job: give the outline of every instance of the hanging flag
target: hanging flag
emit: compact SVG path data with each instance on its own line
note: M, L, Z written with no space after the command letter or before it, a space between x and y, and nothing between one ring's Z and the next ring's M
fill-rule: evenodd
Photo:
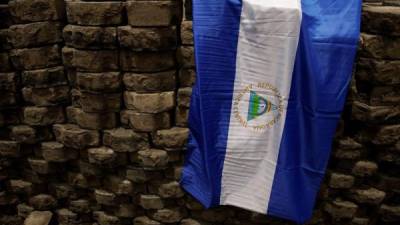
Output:
M361 9L361 0L193 0L195 50L197 77L192 96L189 118L190 135L187 155L181 181L182 186L205 206L230 205L303 223L311 217L313 207L328 160L335 129L345 101L358 41Z

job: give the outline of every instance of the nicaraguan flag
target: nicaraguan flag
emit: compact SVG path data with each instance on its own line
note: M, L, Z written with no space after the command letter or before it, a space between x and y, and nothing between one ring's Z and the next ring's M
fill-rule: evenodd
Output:
M194 30L197 79L193 92L189 118L190 134L188 150L181 183L185 189L207 207L222 205L233 205L261 213L289 219L302 223L311 217L313 205L328 161L333 137L344 104L351 75L359 34L361 0L194 0Z

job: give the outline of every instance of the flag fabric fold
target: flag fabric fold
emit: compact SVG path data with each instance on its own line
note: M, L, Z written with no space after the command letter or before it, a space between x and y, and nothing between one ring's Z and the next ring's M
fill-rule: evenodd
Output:
M345 101L358 41L361 9L361 0L197 0L193 1L193 22L197 78L192 94L189 118L190 136L181 183L183 187L206 207L221 205L232 205L261 213L288 219L302 223L311 217L316 196L326 168L336 127Z

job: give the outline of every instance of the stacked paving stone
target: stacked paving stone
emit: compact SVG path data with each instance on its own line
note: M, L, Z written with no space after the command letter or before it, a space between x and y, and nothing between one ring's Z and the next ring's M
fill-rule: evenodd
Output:
M128 26L118 27L118 36L120 45L123 49L120 56L122 70L124 71L123 82L125 87L124 96L124 110L121 114L121 122L137 132L148 132L143 138L149 138L150 145L143 145L130 155L134 165L127 167L126 176L137 186L144 189L140 190L136 198L139 208L146 212L134 218L133 223L138 225L143 224L156 224L179 223L186 215L186 209L182 206L183 202L179 200L185 195L177 182L179 170L175 165L182 163L182 149L185 144L188 132L186 128L174 127L174 110L176 105L177 69L175 56L178 42L178 35L179 23L181 15L179 1L127 1L127 12Z
M12 47L8 39L9 28L12 24L10 13L10 9L8 6L8 1L0 1L0 97L0 167L0 211L10 214L15 214L15 209L7 210L9 205L15 207L18 197L14 194L7 191L6 181L8 181L9 177L17 173L17 169L12 167L18 161L19 153L19 144L9 138L7 126L20 123L20 119L17 115L19 110L18 106L20 99L19 97L18 76L11 63L10 56L10 51ZM11 216L9 217L5 217L5 220L18 223L22 220Z
M198 202L183 191L179 184L188 133L187 124L191 92L195 77L191 0L84 0L0 0L0 224L46 225L50 224L73 225L223 225L293 224L289 222L228 206L205 210ZM363 8L362 36L354 76L347 103L337 133L325 182L321 186L313 218L307 224L400 225L400 6L399 0L370 1Z
M122 175L123 169L129 162L128 145L138 139L135 133L122 129L116 129L119 125L119 114L123 102L121 97L122 87L122 77L119 64L119 47L117 37L117 27L123 24L124 2L118 1L66 1L66 6L68 25L64 27L63 34L66 46L62 50L64 63L68 69L68 77L71 87L72 105L67 108L68 124L57 124L52 127L57 140L80 153L80 159L76 162L75 170L68 173L67 184L74 191L81 190L78 195L68 198L68 203L56 213L60 224L90 224L96 221L101 225L106 224L119 224L119 216L124 219L134 217L135 208L131 203L131 196L133 189L132 183Z
M187 126L187 119L189 110L191 93L192 93L192 87L195 81L195 73L194 50L193 44L194 42L193 38L192 25L192 21L188 20L187 14L181 24L181 42L182 44L178 50L177 54L180 68L179 69L179 85L176 112L176 124L180 126Z
M329 221L336 224L399 224L400 218L400 203L398 199L400 192L400 110L399 106L400 102L399 88L400 82L400 9L398 1L386 1L375 3L365 4L363 8L361 44L356 66L352 89L348 100L347 109L344 116L344 128L339 132L331 164L326 186L321 195L325 198L323 203L324 211L329 214Z
M63 34L66 46L62 50L64 63L68 71L68 78L73 88L71 92L72 100L72 106L67 108L68 122L78 124L82 129L98 130L115 128L117 125L117 114L120 110L121 104L121 76L119 70L119 53L117 39L117 26L122 23L122 13L124 6L121 1L107 2L73 1L66 1L66 5L68 25L64 27Z
M69 86L65 79L59 44L63 41L61 35L64 15L63 2L55 0L50 1L44 0L31 1L27 0L14 0L8 2L6 6L2 5L3 9L8 9L8 15L3 17L5 21L11 20L2 43L8 50L8 59L2 56L2 68L13 72L1 75L1 107L11 107L2 113L7 136L0 141L0 154L3 159L13 158L12 165L5 175L9 178L5 183L10 194L2 193L3 202L8 202L4 205L5 211L11 212L19 207L23 208L26 212L36 210L48 210L47 205L41 203L48 200L56 201L49 195L39 193L46 192L47 180L51 168L62 167L59 163L68 161L67 152L61 144L52 141L51 125L56 122L60 123L64 122L64 110L63 105L68 104L69 94ZM7 222L17 224L20 218L5 217ZM17 204L23 199L32 205ZM10 67L4 66L3 61L11 63Z
M9 34L10 29L9 28L12 24L10 13L10 9L8 6L7 1L1 1L0 4L0 74L0 83L1 87L0 94L2 96L0 100L0 106L2 110L1 114L3 118L8 112L12 110L13 106L17 106L18 97L17 90L17 75L13 69L11 63L9 54L12 47L10 41L8 40ZM5 119L2 119L1 123L5 123ZM7 108L11 108L8 111Z

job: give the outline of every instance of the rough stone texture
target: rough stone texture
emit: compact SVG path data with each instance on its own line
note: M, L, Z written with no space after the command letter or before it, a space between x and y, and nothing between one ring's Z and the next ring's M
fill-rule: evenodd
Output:
M31 194L32 192L32 184L33 183L22 180L10 180L9 185L9 187L13 193L22 194Z
M340 218L341 219L346 218L348 219L353 218L357 210L357 205L351 202L347 201L342 201L336 200L332 202L327 204L326 203L325 209L332 217L336 219Z
M28 0L13 0L8 3L9 7L10 14L11 14L14 21L18 23L23 23L30 22L59 20L64 18L65 14L64 2L61 0L34 0L36 1Z
M121 46L124 47L137 50L149 49L152 50L165 50L172 49L176 48L177 44L177 35L176 27L172 26L173 27L151 28L134 28L130 26L122 26L118 28L118 39Z
M190 101L192 93L192 88L190 87L186 87L188 88L182 88L178 90L178 102L179 106L187 107L187 109L190 105Z
M192 25L192 21L182 21L181 26L181 37L182 45L192 45L194 44L193 37Z
M400 4L399 0L383 0L382 5L385 6L400 6Z
M184 219L182 220L181 220L180 224L183 225L201 225L198 221L191 219Z
M179 7L176 1L170 1L128 1L127 4L128 21L129 25L134 26L166 26L177 23L179 18ZM150 13L153 16L149 17Z
M106 213L101 211L97 211L95 212L94 213L94 217L97 221L99 225L116 225L120 224L118 217L106 214Z
M388 125L390 126L385 126L381 127L377 133L375 138L373 141L374 144L378 144L382 145L393 144L400 140L400 125Z
M37 46L58 43L62 41L62 34L61 36L62 24L59 22L49 22L40 22L24 24L14 25L10 26L9 31L9 40L12 46L16 48L21 48L33 46Z
M346 189L351 188L354 184L354 180L355 180L353 176L343 174L333 173L330 178L329 182L329 186L332 188L342 188Z
M121 204L115 211L115 215L118 217L125 219L129 219L131 222L131 219L135 217L137 214L137 206L133 204Z
M105 130L104 133L103 140L103 144L110 147L116 151L119 152L133 152L141 150L148 149L149 147L148 138L146 134L141 133L137 133L129 129L119 128L112 130Z
M90 130L85 130L74 124L56 124L53 126L53 130L56 140L64 144L65 146L76 149L84 149L85 147L94 146L98 146L100 143L100 136L99 132Z
M78 216L77 214L65 208L63 208L61 209L56 211L58 220L60 223L61 224L67 224L69 223L74 224L79 223Z
M96 72L114 71L118 70L118 52L111 50L103 50L99 51L91 50L81 50L65 47L62 49L64 65L75 68L79 71Z
M19 216L23 218L27 218L28 217L30 213L34 211L33 207L30 206L24 203L17 205L18 215ZM37 218L37 216L34 217Z
M80 49L115 49L117 46L117 29L114 27L98 27L86 26L66 25L63 30L63 36L64 40L68 46Z
M175 117L176 125L179 126L185 127L189 124L187 124L189 109L186 107L178 106L176 109ZM178 103L179 105L179 102Z
M357 69L356 78L362 81L367 82L369 81L375 84L388 85L400 84L400 75L398 75L396 71L398 71L400 67L400 60L378 60L367 58L360 58L357 63Z
M56 142L42 142L41 146L42 156L46 161L51 162L65 162L69 160L70 159L69 155L67 151L69 150L65 149L64 150L64 145L60 143Z
M121 68L123 71L140 72L155 72L162 71L170 69L175 65L173 52L169 51L157 52L147 52L145 51L141 52L137 52L126 50L121 51L120 58Z
M149 218L145 216L140 216L142 217L136 217L133 222L134 225L160 225L162 224L156 221L152 220Z
M258 225L264 224L287 225L292 223L229 206L205 209L179 186L188 133L187 121L193 84L196 80L193 41L191 0L66 0L0 0L0 108L0 224L9 225L42 225L54 224L67 225ZM312 219L306 225L400 225L400 129L400 51L399 0L367 0L363 7L360 45L353 78L345 108L336 133L326 178L321 186Z
M82 91L83 90L99 92L111 92L118 91L121 85L121 76L119 72L113 72L91 73L86 73L78 72L76 75L76 82Z
M175 97L174 92L149 93L143 94L145 93L128 92L124 92L124 99L126 108L139 112L150 113L157 113L167 111L173 108L175 104Z
M94 26L99 25L116 25L120 24L122 20L122 16L123 4L120 2L95 2L73 1L66 1L66 7L68 22L72 24L85 25L90 25Z
M57 66L61 64L61 57L59 53L59 48L56 44L51 46L40 47L36 48L14 49L10 51L10 58L13 64L16 69L24 70L41 69L49 67Z
M159 130L154 134L153 135L154 144L157 146L167 149L178 149L183 148L186 144L189 133L189 131L187 128L173 127L173 128L166 130Z
M38 88L26 87L22 89L22 91L23 97L26 102L31 103L38 106L47 106L56 105L56 104L65 102L69 100L69 86L56 86L58 87Z
M386 193L377 189L373 188L369 188L371 189L365 189L355 190L353 195L352 198L359 203L362 203L374 205L378 205L382 202L386 195Z
M127 124L133 129L137 131L144 132L148 132L157 130L162 129L166 129L170 127L170 117L169 113L165 112L155 114L134 112L136 111L134 111L127 110L122 112L121 113L121 121L125 121L126 119L126 124Z
M88 158L90 163L101 165L107 165L112 163L115 161L116 155L112 149L105 147L102 147L98 148L92 148L88 149Z
M52 212L48 211L32 211L25 220L24 223L24 225L48 225L53 215Z
M177 58L179 63L182 67L183 68L193 68L195 65L194 46L182 46L178 49L177 54Z
M363 146L359 143L353 139L349 137L345 137L347 138L339 139L338 142L337 146L334 150L334 155L336 158L343 159L354 159L359 158L361 154L361 150Z
M90 211L90 204L88 200L86 199L79 199L75 200L72 200L70 203L70 210L76 213L83 213L81 214L89 213Z
M149 92L166 91L172 91L175 89L176 85L175 71L164 71L166 72L150 73L124 73L123 78L123 82L127 90L133 91L141 93Z
M152 216L154 220L164 223L175 223L180 221L183 217L182 213L179 210L179 208L174 208L176 209L160 209L155 212Z
M159 195L163 198L179 198L184 196L184 192L183 191L180 187L179 183L175 181L169 183L163 184L159 187Z
M102 129L110 129L115 127L117 123L117 119L115 113L88 113L83 111L82 109L73 107L68 107L67 110L67 116L69 121L78 125L83 128L89 129L93 129L97 130Z
M33 172L40 176L41 175L47 175L55 172L53 170L55 169L53 164L51 164L43 159L38 159L28 158L28 162Z
M45 126L57 123L63 123L65 119L63 109L60 107L40 107L33 106L29 107L25 107L23 110L24 123L30 125Z
M66 77L64 73L64 67L60 66L56 67L52 67L43 69L33 70L26 70L22 72L21 77L21 81L22 85L30 87L43 88L51 87L52 86L67 85L67 81Z
M20 146L18 142L12 141L0 141L0 155L3 157L19 157L20 153Z
M115 204L115 200L116 196L114 193L108 192L104 190L100 190L96 189L94 194L95 196L95 198L98 204L107 205L113 205Z
M400 47L400 38L398 37L390 37L378 35L375 35L363 33L361 36L362 42L362 48L361 55L367 57L375 58L380 59L399 59L400 57L400 51L398 50Z
M118 93L109 94L99 93L82 92L81 91L79 100L83 111L86 112L95 112L93 113L100 112L119 112L121 105L121 95Z
M53 196L45 194L38 194L40 195L33 196L33 197L29 199L29 204L32 205L33 208L37 210L47 210L55 208L57 204L56 200Z
M138 152L138 158L142 166L149 167L163 167L167 165L168 161L168 155L166 151L155 149L150 149L146 150L143 150Z
M372 32L387 35L400 36L400 8L391 6L386 6L384 7L380 6L368 5L363 8L363 29Z
M118 195L129 195L133 194L134 190L134 186L132 182L130 180L119 177L114 175L110 175L105 178L105 181L109 183L110 184L110 188L109 189L114 193Z
M182 68L179 72L179 78L180 86L183 87L190 87L194 85L195 81L195 71L194 69Z
M141 195L140 198L140 205L145 209L160 209L164 207L163 203L160 197L155 195Z
M374 175L377 172L378 168L377 164L373 162L365 161L360 161L356 163L353 168L352 173L357 176L365 177Z
M33 144L37 141L37 137L36 130L32 127L25 125L19 125L11 127L11 129L10 138L20 143Z
M382 220L385 222L398 222L400 219L400 207L398 206L396 206L382 205L379 212L382 216Z
M372 123L386 123L395 121L399 119L400 115L400 107L396 106L371 106L362 102L354 101L352 107L353 115L353 119L355 120Z

